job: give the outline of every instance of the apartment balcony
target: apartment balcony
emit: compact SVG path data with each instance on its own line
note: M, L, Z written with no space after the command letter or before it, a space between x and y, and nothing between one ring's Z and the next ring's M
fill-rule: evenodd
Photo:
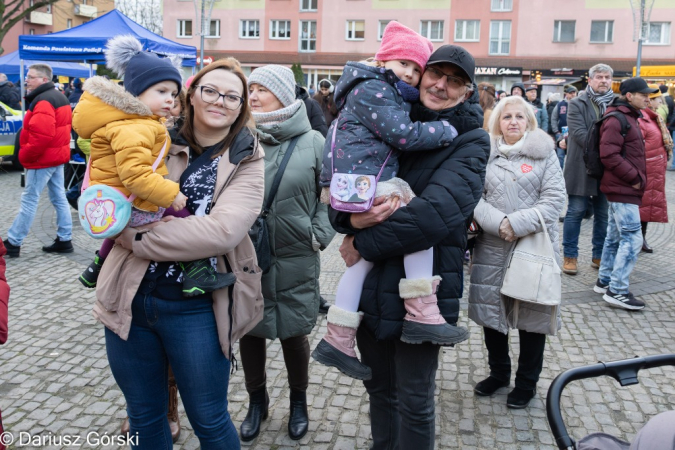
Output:
M45 25L49 26L53 25L53 17L51 13L35 11L32 11L26 18L26 22L33 24L40 25Z
M97 7L90 5L78 4L74 6L74 15L90 18L97 18Z

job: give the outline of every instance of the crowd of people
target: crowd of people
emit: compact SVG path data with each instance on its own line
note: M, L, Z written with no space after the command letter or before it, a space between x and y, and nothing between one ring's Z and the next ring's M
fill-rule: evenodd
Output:
M167 60L143 51L138 41L129 37L114 38L106 45L106 65L124 78L123 87L101 76L73 83L69 99L55 89L50 66L36 63L28 70L20 159L27 171L20 209L0 249L0 344L6 339L8 287L5 282L3 254L17 258L34 219L40 194L46 185L57 214L57 237L45 252L72 253L72 222L63 187L63 166L69 159L71 130L87 142L88 158L84 189L99 189L91 211L103 211L105 187L114 188L132 208L123 231L106 239L79 281L96 291L95 317L103 324L110 369L126 400L128 416L121 430L139 436L135 449L171 449L181 430L177 412L178 392L202 449L235 449L256 438L269 414L266 341L280 339L289 387L288 436L296 441L308 433L310 416L307 401L310 357L363 382L368 393L373 449L433 449L435 436L435 379L441 346L461 345L470 333L457 325L463 288L465 253L471 247L468 317L482 328L490 373L474 386L475 395L489 396L510 384L509 330L518 330L520 346L515 382L505 401L508 408L526 408L536 393L548 338L562 327L559 298L521 299L501 293L509 261L524 238L543 234L555 276L578 274L580 224L584 217L593 216L592 266L599 271L593 290L612 306L634 311L646 306L629 291L629 278L640 251L653 252L646 239L648 222L666 222L665 173L673 146L675 107L664 89L634 77L621 82L618 96L612 90L613 68L601 63L590 68L587 88L569 87L541 102L537 86L515 83L507 94L488 83L475 84L475 60L465 48L446 44L434 50L430 41L393 20L385 28L379 53L365 61L347 63L340 81L321 80L314 95L297 85L292 70L276 64L257 68L247 77L235 58L214 61L184 83L179 70ZM308 339L320 309L320 254L339 232L345 235L339 250L347 267L327 316L328 332L312 353ZM237 340L250 403L238 434L228 411L228 384ZM249 230L264 218L266 254ZM110 214L91 227L101 235L117 219ZM588 160L595 158L604 172L589 174ZM264 257L270 263L264 272L258 264ZM561 236L558 224L567 205Z

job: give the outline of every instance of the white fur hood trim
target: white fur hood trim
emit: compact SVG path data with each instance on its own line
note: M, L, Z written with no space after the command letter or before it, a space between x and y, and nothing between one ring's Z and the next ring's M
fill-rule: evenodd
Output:
M521 149L516 152L517 153L533 159L546 159L555 149L553 138L541 129L539 128L527 133L524 144ZM500 137L498 136L491 135L491 149L490 160L495 158L499 152L497 143Z
M105 103L127 114L142 116L153 116L150 108L122 87L107 79L101 76L97 76L89 79L83 84L83 90L98 98Z

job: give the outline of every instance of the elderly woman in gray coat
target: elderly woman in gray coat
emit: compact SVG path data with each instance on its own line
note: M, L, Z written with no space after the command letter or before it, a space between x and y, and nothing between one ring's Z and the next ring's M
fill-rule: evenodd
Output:
M474 250L469 297L469 318L483 327L491 376L477 384L474 390L477 395L488 396L510 383L511 365L509 355L508 332L510 328L518 328L520 337L520 351L514 389L507 395L508 408L524 408L535 395L536 387L542 368L546 335L555 335L560 327L559 308L517 301L500 293L507 260L515 245L517 239L543 230L535 209L539 210L545 221L557 259L560 265L558 219L563 208L566 194L562 173L551 137L538 127L533 108L520 97L513 96L499 102L492 115L489 126L491 137L491 154L488 162L483 196L474 212L474 218L483 231L477 236Z

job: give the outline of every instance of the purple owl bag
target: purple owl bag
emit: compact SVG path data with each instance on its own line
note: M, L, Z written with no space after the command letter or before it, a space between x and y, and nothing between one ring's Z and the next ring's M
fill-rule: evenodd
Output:
M330 204L332 208L338 211L353 213L359 213L368 211L372 206L375 196L377 183L393 151L390 150L377 176L346 173L336 173L334 170L333 161L335 150L335 146L336 132L339 120L339 117L334 123L331 145L331 170L332 174L330 188Z

